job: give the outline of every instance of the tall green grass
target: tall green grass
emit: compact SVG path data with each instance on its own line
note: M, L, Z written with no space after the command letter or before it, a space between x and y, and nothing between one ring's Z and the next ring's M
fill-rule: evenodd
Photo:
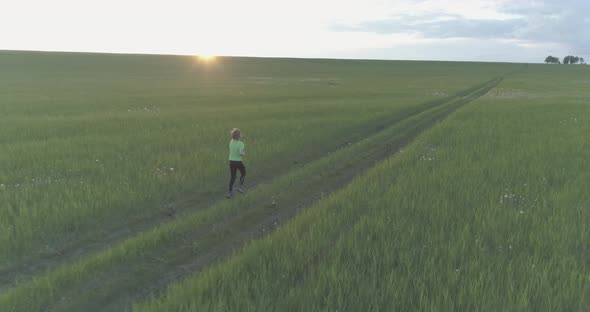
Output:
M11 311L36 311L42 309L74 311L94 309L97 303L108 297L112 301L100 308L109 311L130 301L126 296L133 296L137 287L158 288L151 283L159 284L158 275L167 275L181 266L190 265L194 261L199 262L211 255L219 258L225 256L221 250L231 248L228 243L239 241L250 232L260 229L260 223L270 216L275 220L285 220L289 214L296 214L298 208L315 201L316 197L340 188L365 169L372 167L375 161L386 157L406 144L434 123L471 99L475 98L496 85L498 81L493 80L448 100L432 104L430 108L395 123L376 133L327 155L249 190L247 194L230 201L225 201L137 235L104 251L71 264L64 265L45 274L38 275L34 280L20 283L0 296L0 305ZM93 284L99 274L106 277L100 279L101 286L93 286L93 292L88 291L86 287ZM194 268L199 271L207 264ZM153 259L164 259L155 263Z
M230 259L177 284L162 297L136 307L137 311L350 311L428 310L435 311L478 310L577 311L586 310L590 304L590 268L588 258L590 186L589 150L586 135L590 129L590 107L584 99L588 97L588 70L584 67L529 66L526 71L512 76L479 100L467 106L421 137L402 153L380 164L339 192L315 205L268 237L254 242Z
M386 116L401 114L426 101L444 97L477 81L482 81L515 67L511 65L360 61L234 58L220 58L215 64L202 64L191 57L12 52L4 51L0 53L0 161L3 165L0 169L0 267L16 263L19 257L42 258L61 254L64 243L85 237L99 243L105 233L148 215L158 214L167 205L195 193L211 198L221 197L226 183L226 151L228 129L238 126L244 130L251 176L302 158L313 159L346 143L347 137L368 131L372 124Z

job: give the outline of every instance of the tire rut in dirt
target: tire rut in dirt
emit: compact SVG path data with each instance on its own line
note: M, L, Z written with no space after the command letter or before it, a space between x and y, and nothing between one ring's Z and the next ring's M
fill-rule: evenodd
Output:
M99 234L95 232L90 235L79 235L74 238L61 244L54 252L31 256L22 258L13 265L0 267L0 292L14 286L17 282L22 283L38 274L68 263L74 262L85 257L106 249L139 233L161 224L173 222L184 214L205 209L220 201L212 194L215 190L204 190L185 194L179 199L172 199L160 204L161 209L142 215L135 215L133 219L115 220L111 222L103 222L105 226L101 230ZM372 125L365 125L351 132L342 142L327 150L320 153L309 155L295 155L296 165L287 168L281 163L273 164L264 172L271 172L275 176L284 174L302 164L321 158L322 154L334 152L360 141L364 138L379 132L391 125L409 119L433 108L442 106L465 96L487 85L490 81L458 92L448 97L432 100L407 109L398 114L384 117L374 121ZM272 176L262 174L254 180L249 180L252 188L265 181L271 180ZM225 185L225 178L211 182L215 185Z
M206 226L187 233L177 239L175 244L166 245L145 253L143 257L109 269L100 275L109 277L109 285L102 285L93 279L85 282L69 292L65 297L78 296L78 300L70 301L66 300L54 304L53 309L61 311L87 310L100 305L102 311L119 311L135 301L159 294L170 284L191 273L197 272L205 268L210 264L225 258L251 240L259 238L271 232L276 227L296 215L302 209L311 205L322 197L343 187L357 176L373 166L377 162L390 156L411 142L419 135L461 107L489 91L502 80L499 78L485 83L478 88L451 101L413 115L408 118L424 115L409 122L402 135L392 137L391 141L381 141L375 145L369 144L359 160L352 164L343 164L346 168L335 166L330 169L332 175L323 175L307 179L301 188L294 187L282 198L279 193L275 199L281 204L269 204L268 198L261 198L254 207L249 207L236 215L223 218ZM336 235L328 239L325 247L320 254L310 256L308 266L315 267L331 252L331 248L340 237ZM80 296L79 289L84 289L88 296ZM363 215L363 211L358 211L359 218ZM300 282L304 283L305 277L301 276ZM351 227L355 224L349 224L345 227ZM383 132L393 127L387 127Z

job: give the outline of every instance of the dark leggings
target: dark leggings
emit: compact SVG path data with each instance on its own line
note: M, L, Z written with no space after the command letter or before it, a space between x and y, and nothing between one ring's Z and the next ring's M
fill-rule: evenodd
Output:
M229 183L229 191L232 191L233 187L236 177L236 171L239 170L240 172L240 186L243 185L245 178L246 174L246 170L242 162L243 161L230 161L230 165L229 163L231 177Z

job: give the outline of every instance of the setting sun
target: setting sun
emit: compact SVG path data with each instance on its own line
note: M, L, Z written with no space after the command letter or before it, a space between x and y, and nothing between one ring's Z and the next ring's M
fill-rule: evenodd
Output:
M207 62L211 62L215 60L217 58L213 55L198 55L197 57L200 61Z

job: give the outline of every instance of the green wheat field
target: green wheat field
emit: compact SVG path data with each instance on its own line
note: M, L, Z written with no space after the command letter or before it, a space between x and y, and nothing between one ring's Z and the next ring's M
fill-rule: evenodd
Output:
M590 304L590 66L526 64L217 57L207 62L196 57L0 51L0 311L547 311L588 311ZM246 148L246 192L227 200L229 129L241 127Z

